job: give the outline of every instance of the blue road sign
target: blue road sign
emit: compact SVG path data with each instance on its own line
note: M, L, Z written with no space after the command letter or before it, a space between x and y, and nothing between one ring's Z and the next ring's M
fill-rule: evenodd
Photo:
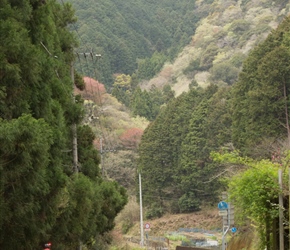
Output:
M227 210L228 208L228 204L226 202L222 201L218 203L218 209L221 210Z
M232 229L231 227L231 232L234 233L238 232L237 231L237 228L233 227Z

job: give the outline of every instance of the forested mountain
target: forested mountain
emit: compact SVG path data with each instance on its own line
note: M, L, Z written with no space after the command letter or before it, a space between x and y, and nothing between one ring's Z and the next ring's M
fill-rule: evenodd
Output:
M271 30L276 28L283 18L289 14L289 1L249 1L217 0L213 1L200 1L196 2L197 11L202 8L208 2L209 14L205 16L198 22L197 27L191 41L179 54L177 58L172 62L167 62L159 73L151 80L142 84L143 88L148 89L153 85L159 87L169 84L175 92L178 95L196 85L203 86L213 83L220 85L230 85L236 82L244 60L251 49L265 39Z
M67 249L76 248L80 243L93 248L102 244L101 236L114 227L114 218L127 202L126 190L117 183L103 180L99 170L100 157L93 145L94 135L91 129L81 123L84 111L81 98L77 96L72 99L73 83L71 76L71 64L74 60L74 49L77 42L66 26L74 22L73 11L70 4L58 4L55 0L39 1L30 0L16 1L2 0L0 4L0 143L0 249L41 249L45 242L51 241L54 249ZM72 128L76 127L78 136L78 160L73 153L73 137L75 133Z
M195 86L206 86L212 83L220 85L230 85L235 82L242 67L242 63L250 50L260 42L264 40L271 30L277 26L289 12L289 1L237 1L231 0L171 1L165 0L154 2L143 0L122 2L111 0L109 1L72 1L78 20L71 28L80 38L80 52L87 52L93 49L94 53L102 54L102 58L98 60L94 66L86 67L87 62L84 58L80 57L79 71L89 75L95 74L99 81L105 84L108 92L113 94L118 100L124 104L136 115L143 116L152 121L156 118L160 105L167 104L167 90L177 96ZM127 85L119 85L119 75L124 75L131 78ZM140 102L146 103L143 107Z
M113 85L113 74L117 73L132 74L139 67L138 75L142 78L148 78L153 76L162 66L165 61L173 59L181 48L189 43L191 37L194 33L197 22L200 18L209 12L205 5L202 11L196 12L196 8L195 1L189 0L176 1L170 0L153 1L143 0L130 0L126 1L108 0L94 1L96 0L82 1L72 0L73 7L76 9L76 14L78 21L73 28L77 31L82 40L80 48L81 51L93 49L95 53L102 54L103 59L99 61L98 66L99 80L109 87ZM155 68L146 68L149 64L153 64L149 60L154 53L162 62L155 62Z
M220 146L231 142L230 133L231 121L229 111L229 88L224 88L220 89L216 86L212 86L207 89L192 90L188 93L182 95L168 104L162 111L155 121L145 130L140 146L140 159L139 166L142 170L145 203L149 203L151 208L148 215L157 216L167 211L174 212L189 212L199 210L200 206L203 201L214 201L218 194L219 190L219 185L216 180L210 181L211 178L222 171L221 167L215 164L210 160L209 155L211 151L218 150Z
M114 228L114 219L128 201L125 187L131 190L136 183L136 170L141 171L144 189L143 193L148 217L160 216L166 212L191 212L201 209L204 204L216 204L220 191L228 189L226 177L240 173L229 186L239 202L241 215L251 217L251 222L260 228L261 246L270 248L276 244L274 225L277 219L277 198L276 171L280 166L287 167L289 155L283 151L284 141L289 138L289 55L290 43L289 18L283 19L289 11L289 1L224 1L212 0L192 1L150 0L120 1L72 1L76 10L77 22L71 4L52 0L43 1L27 0L20 1L4 0L0 2L0 156L0 197L0 249L38 249L45 241L52 241L55 249L76 248L81 243L89 249L100 249L105 233ZM91 100L83 100L80 95L72 96L75 84L83 90L82 98L90 99L82 81L82 75L98 78ZM102 151L110 148L115 135L117 152L109 152L107 159ZM258 200L259 213L246 207L254 198ZM77 129L78 162L75 162L74 146L75 124ZM138 152L139 160L136 153L146 120L152 121L144 132ZM106 93L101 81L118 100ZM93 57L94 63L89 65L87 56ZM102 175L118 181L106 181ZM102 54L102 58L95 59L94 54ZM72 71L72 62L79 70ZM231 162L234 166L228 167L224 162ZM134 119L129 118L129 108ZM112 106L117 106L117 113Z
M286 179L288 175L286 171L288 164L290 139L289 126L289 111L290 67L289 63L290 39L290 17L287 17L268 37L251 51L245 61L237 83L227 87L222 87L212 84L204 89L200 88L193 89L173 100L163 109L155 121L150 124L144 132L139 150L140 156L138 165L143 176L144 198L145 203L149 205L148 216L159 216L166 212L187 212L199 210L204 204L217 203L219 194L227 188L226 182L230 182L230 189L233 193L232 199L238 202L236 206L241 216L249 217L251 222L259 227L260 244L259 249L275 249L279 244L276 236L276 228L271 228L272 223L278 218L278 208L270 204L276 204L279 191L277 185L278 169L282 167ZM285 220L289 216L286 197L284 203L284 211ZM286 181L283 192L288 192ZM288 235L285 229L285 247ZM231 163L230 167L220 162ZM244 217L239 223L245 223ZM247 209L252 206L256 209ZM218 158L224 160L214 161Z
M252 113L252 120L248 121L248 128L244 126L248 117L249 108L246 101L235 92L235 88L227 87L236 84L244 62L252 48L263 42L272 29L277 27L289 11L289 1L218 1L162 1L139 1L119 3L113 1L99 2L73 2L79 20L73 28L80 36L82 49L97 48L93 50L104 55L98 62L98 74L115 97L131 110L132 115L139 115L153 121L145 132L140 148L140 167L145 175L144 188L150 190L147 199L152 201L151 196L155 196L152 215L163 213L162 209L178 212L196 210L204 200L213 201L216 197L214 192L210 191L213 186L217 189L220 184L215 176L224 170L209 158L210 152L217 150L222 146L230 148L237 147L245 153L254 153L252 145L261 143L265 128L261 127L258 133L251 126L253 120L259 125L263 124L255 109ZM275 141L280 135L279 125L284 117L278 108L274 108L271 114L279 116L281 120L273 119L266 131ZM173 194L177 195L171 202L165 201ZM112 46L110 36L120 46ZM173 96L178 96L185 91L189 91L175 100ZM109 79L115 73L111 84L104 79ZM206 91L198 87L211 86ZM269 99L265 104L265 109L269 109ZM248 100L256 99L256 94ZM259 110L259 105L252 105ZM236 110L232 107L242 107ZM187 41L187 45L180 51ZM90 30L89 34L84 30ZM258 155L264 155L259 151Z

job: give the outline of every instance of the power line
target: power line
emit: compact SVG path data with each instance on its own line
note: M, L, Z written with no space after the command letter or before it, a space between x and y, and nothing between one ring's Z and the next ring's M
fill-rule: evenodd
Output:
M89 80L88 78L89 84L86 84L90 86L94 101L97 106L98 104L100 108L100 112L98 114L98 119L99 127L101 131L100 146L101 161L102 169L102 173L103 177L105 175L104 160L103 154L107 152L110 152L115 151L111 149L113 144L112 143L110 139L110 137L106 130L105 126L102 123L102 116L104 116L103 104L102 97L100 92L99 83L97 80L97 88L96 92L93 86L92 80L93 78L90 72L89 76ZM93 63L97 61L98 60L94 60L94 57L98 58L102 55L90 53L77 53L79 58L82 54L84 58L86 63L87 68L89 69L88 57L91 57ZM103 142L109 146L109 149L103 149ZM96 77L96 72L94 72L95 74L95 79ZM81 65L81 61L80 59L80 63ZM87 90L88 86L86 86ZM97 94L97 98L96 100L96 96Z

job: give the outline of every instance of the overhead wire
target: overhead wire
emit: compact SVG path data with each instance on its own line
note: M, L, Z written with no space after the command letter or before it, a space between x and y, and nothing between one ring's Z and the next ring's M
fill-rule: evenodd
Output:
M101 122L101 120L100 118L98 119L102 135L102 136L104 140L109 146L109 151L112 151L111 148L113 144L112 143L110 140L110 138L108 134L106 137L104 127ZM89 52L89 53L92 59L93 64L94 62L94 57L92 51L93 50L89 50L87 45L84 42L77 29L75 23L72 23L72 26L83 46L85 46L86 50L91 52ZM93 96L95 96L95 93L92 87L91 80L91 78L93 78L97 81L97 76L94 66L94 77L91 76L90 73L90 68L88 64L87 58L87 54L85 53L76 53L77 55L82 54L84 55L86 61L87 69L89 73L89 79L91 87L93 91L92 91ZM98 86L97 90L100 101L100 106L101 114L99 117L104 114L103 109L100 92L100 88ZM63 6L65 5L64 0L61 0L61 2ZM81 58L79 61L81 65Z
M104 128L104 132L105 130L104 134L104 136L106 132L107 134L107 142L109 146L109 151L113 151L115 150L113 146L113 144L110 138L109 133L106 128L105 126ZM101 111L103 116L104 116L104 112L103 105L102 97L100 91L99 85L98 84L97 92L99 93L97 93L100 103ZM96 57L93 67L93 68L95 79L97 79L96 64L95 66L96 62L97 64L98 58ZM93 54L91 53L92 61L93 59ZM97 83L99 84L99 82Z

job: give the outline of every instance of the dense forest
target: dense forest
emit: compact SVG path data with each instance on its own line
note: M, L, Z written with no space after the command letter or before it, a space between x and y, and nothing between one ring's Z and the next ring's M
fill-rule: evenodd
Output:
M72 98L73 82L71 75L71 64L75 57L74 52L77 42L67 27L75 21L74 13L70 4L60 4L53 0L45 1L26 0L20 1L11 1L5 0L0 2L0 125L0 173L0 249L41 249L44 243L50 241L55 249L74 249L81 244L100 249L102 242L105 242L103 235L114 227L114 219L128 201L125 189L115 182L103 180L99 168L100 156L93 146L94 135L89 127L81 124L84 112L81 97ZM75 162L73 154L73 137L75 124L77 128L78 142L78 161Z
M94 50L103 55L97 64L99 78L106 84L109 92L128 108L133 116L143 116L152 122L144 133L139 149L138 167L142 175L147 218L159 217L168 212L177 213L197 211L208 205L216 204L222 191L230 189L240 205L240 216L251 217L250 223L260 228L261 248L278 246L276 240L268 237L275 234L275 229L268 225L277 221L277 195L279 191L273 179L277 178L278 163L282 164L282 159L287 159L287 138L289 130L288 121L287 81L288 63L287 26L287 19L263 42L270 30L283 20L290 7L287 1L229 1L203 1L195 2L180 1L176 3L161 1L153 4L149 1L136 1L130 5L111 2L99 2L98 6L74 3L77 9L78 23L72 28L91 45L83 49L94 48L98 39L92 37L96 26L100 32L97 37L107 44ZM188 86L189 91L174 99L176 84L184 81ZM133 46L129 46L130 54L125 47L133 41L131 33L142 40L136 52ZM245 204L253 201L255 196L261 209L248 209ZM175 35L179 25L184 25L182 39ZM110 37L114 37L119 46L109 46ZM255 194L252 198L242 194L240 189ZM120 25L119 20L130 25L129 31ZM161 41L154 40L154 36L148 34L149 30L155 33ZM167 23L175 21L172 29L168 29ZM265 192L259 187L265 187L275 191ZM84 34L83 29L91 30L90 36ZM112 33L104 31L105 27L112 27ZM88 23L85 9L91 13ZM276 205L276 209L268 205L268 201ZM114 10L115 15L109 14L108 9ZM112 18L104 19L103 12ZM157 26L148 24L157 21ZM261 219L257 211L266 219ZM150 81L158 74L157 79ZM253 184L245 187L245 183Z
M137 116L142 116L151 121L155 119L160 107L168 102L168 96L177 95L191 88L212 83L219 85L231 85L236 82L242 67L242 63L251 48L263 41L272 28L276 27L289 11L288 1L255 1L213 0L191 1L187 0L177 1L168 1L163 0L156 2L146 0L130 1L123 3L114 0L97 2L93 1L72 1L73 6L76 10L77 22L70 28L80 39L79 53L92 51L102 55L95 64L87 66L87 58L80 56L76 68L85 75L92 75L105 85L108 92L114 96ZM139 104L144 102L144 106Z
M290 139L289 126L290 53L290 17L287 17L265 40L252 50L243 64L243 69L239 76L238 82L231 86L223 87L212 85L204 89L200 88L193 89L173 100L165 107L161 111L155 120L145 130L139 149L140 156L138 165L143 177L144 201L148 206L147 217L153 217L160 216L167 212L187 212L198 211L206 204L217 204L221 192L229 189L232 194L232 200L236 201L241 224L247 224L245 217L251 218L250 222L257 226L261 238L259 249L274 249L278 246L275 229L272 225L278 219L277 198L279 193L278 180L278 168L283 169L285 176L285 186L282 192L287 193L287 183ZM284 214L286 223L288 218L287 203ZM285 227L285 243L288 238L288 227Z
M0 249L40 249L45 242L51 241L54 249L71 249L83 245L88 249L105 249L110 240L107 234L114 226L114 220L128 201L127 189L137 184L136 169L142 174L144 199L147 218L159 217L166 213L181 213L197 211L208 205L216 205L222 191L229 191L231 200L237 204L237 222L244 226L254 225L259 234L260 240L256 249L277 249L278 193L287 194L287 169L289 161L290 130L289 126L290 50L290 17L286 18L262 43L263 32L269 30L274 13L278 13L281 20L289 1L262 1L262 6L257 9L253 1L236 1L145 0L125 1L69 1L3 0L0 4L0 144L0 185ZM162 68L165 62L173 62L183 47L189 44L197 46L194 52L198 57L187 58L188 66L182 69L183 80L190 83L189 91L176 97L173 87L177 77L168 73L171 80L162 86L146 85ZM113 159L106 159L106 164L113 165L107 171L113 178L104 178L100 170L101 159L104 155L96 150L96 135L104 136L103 132L90 125L89 121L112 125L119 140L118 153L112 152ZM81 95L73 95L75 87L84 90L82 75L94 76L104 84L111 96L98 103L85 102ZM210 71L206 86L202 88L195 79L196 73ZM252 44L255 37L259 43L248 55L241 52L249 38ZM220 23L203 27L205 33L195 32L205 21L207 16L210 24L218 15ZM279 168L283 170L285 183L282 189L277 184L277 172ZM255 26L243 18L253 17L255 11L263 14ZM86 55L102 54L101 58L95 59L93 66L88 64ZM289 215L285 204L285 242L290 228L286 222ZM135 124L148 124L141 116L151 121L140 140L143 131ZM128 118L123 114L129 110L135 120L129 124ZM117 105L121 114L117 117L110 107ZM242 11L253 6L256 8L243 16ZM127 177L120 169L125 165L129 169ZM78 153L76 161L74 140L76 135ZM88 113L86 108L97 109L96 113ZM233 22L229 24L221 23L229 17ZM191 36L195 33L200 34L200 40ZM272 8L273 12L263 12L264 8ZM229 46L232 51L241 50L232 55L228 50ZM112 112L113 119L103 116ZM126 128L121 128L116 125L122 124ZM73 62L77 70L72 69Z
M171 60L175 57L182 47L188 44L195 29L197 22L200 18L208 13L206 6L203 11L199 13L195 12L195 1L190 0L172 1L160 1L130 0L125 2L121 2L116 0L102 0L97 2L93 0L87 1L78 1L72 0L73 7L76 9L76 15L79 21L71 28L78 33L82 40L80 51L91 50L102 55L102 59L98 63L97 67L98 71L98 80L105 84L106 86L111 87L114 81L113 74L117 73L132 74L138 69L137 74L140 79L148 79L156 74L166 60ZM151 58L154 53L154 59Z

